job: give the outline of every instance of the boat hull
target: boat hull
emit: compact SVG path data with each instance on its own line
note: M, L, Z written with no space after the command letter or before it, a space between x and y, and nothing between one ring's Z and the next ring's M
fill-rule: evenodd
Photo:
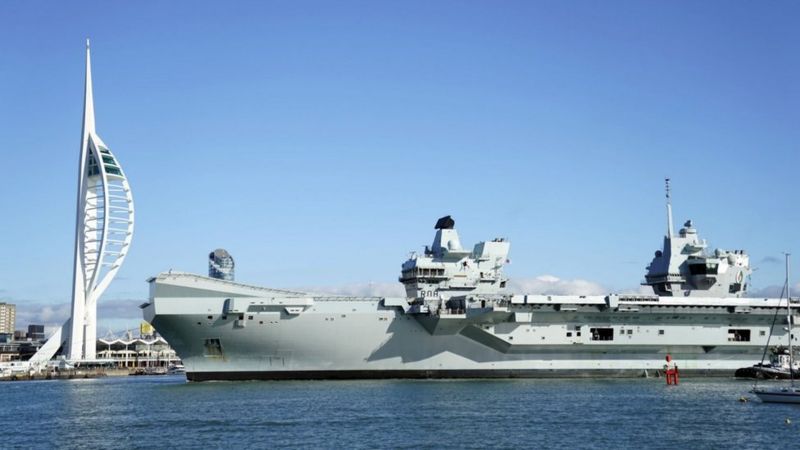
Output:
M762 402L769 403L785 403L800 404L800 389L778 389L776 390L754 390L753 392Z
M759 366L754 366L737 369L734 375L736 378L757 379L775 379L786 380L794 378L796 379L800 379L800 371L795 370L793 375L790 373L788 369L778 368L766 366Z

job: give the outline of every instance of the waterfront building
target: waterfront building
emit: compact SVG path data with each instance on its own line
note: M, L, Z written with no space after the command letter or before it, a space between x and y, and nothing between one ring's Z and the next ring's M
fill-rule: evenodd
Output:
M141 336L137 338L127 336L120 338L102 338L97 341L98 357L104 360L113 360L114 367L131 369L142 368L167 368L172 365L181 362L175 352L161 336Z
M30 362L40 365L51 359L63 344L65 357L71 361L90 361L96 359L97 302L116 274L128 253L134 229L134 209L130 186L119 162L96 132L92 82L90 47L87 39L83 126L80 147L78 175L71 317L53 335Z
M19 345L10 340L0 340L0 362L7 362L17 360L19 359Z
M17 361L23 361L32 357L44 343L42 340L34 340L29 337L24 330L17 330L13 336L6 334L1 335L0 342L0 362Z
M27 338L33 340L44 340L45 338L44 325L28 324Z
M234 274L235 264L233 258L225 249L219 248L209 254L209 277L229 281L234 281L235 273Z
M175 352L161 336L155 337L117 337L101 338L96 342L98 358L89 364L94 365L101 364L105 367L111 367L131 370L153 368L159 368L166 369L181 362ZM4 341L0 340L0 362L24 361L31 357L42 346L42 341L24 340L12 340Z
M179 358L163 337L159 336L151 325L144 322L140 325L138 336L132 331L116 334L110 333L96 341L97 358L93 360L69 361L77 366L101 367L124 369L129 369L131 373L140 372L144 369L149 373L166 373L167 369L181 363ZM46 342L43 336L43 325L29 325L27 334L24 330L19 330L14 334L0 334L0 362L21 361L29 360Z
M6 302L0 302L0 334L9 334L14 333L15 329L15 322L16 308L14 304L4 303Z

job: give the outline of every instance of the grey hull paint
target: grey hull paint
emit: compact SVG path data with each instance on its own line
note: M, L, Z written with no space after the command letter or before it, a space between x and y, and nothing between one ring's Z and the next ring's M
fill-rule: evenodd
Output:
M670 353L677 362L683 376L733 376L736 369L753 365L760 360L778 301L770 299L676 299L672 298L620 299L617 305L602 297L554 296L515 296L504 305L452 315L413 311L405 298L341 298L301 296L187 275L163 274L152 282L151 302L143 306L145 318L165 337L186 365L188 380L442 378L638 377L657 374L664 368L664 357ZM614 330L610 339L599 339L594 329ZM785 335L782 323L777 323L772 337Z
M196 315L171 315L155 316L152 322L177 351L187 368L187 378L192 381L221 380L431 378L491 378L628 377L657 376L663 365L663 356L670 352L679 362L682 376L732 376L736 368L754 364L761 356L761 345L716 346L678 345L674 342L661 345L633 345L604 343L531 345L515 351L503 351L476 338L461 333L450 335L430 335L419 322L400 313L374 311L364 314L350 314L331 323L313 311L299 317L276 319L276 323L261 325L258 314L245 328L237 328L230 317L226 320ZM220 340L223 353L219 358L204 355L203 341L211 338ZM352 305L337 302L336 309ZM378 315L388 316L386 321L378 321Z
M632 370L544 370L345 370L323 371L261 371L239 372L187 372L187 380L196 382L209 381L243 381L266 380L345 380L368 379L506 379L591 378L661 378L662 371ZM731 377L731 370L689 370L680 372L681 377Z

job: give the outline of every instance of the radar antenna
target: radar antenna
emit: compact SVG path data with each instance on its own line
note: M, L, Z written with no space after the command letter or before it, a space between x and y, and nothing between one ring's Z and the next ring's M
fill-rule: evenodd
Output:
M666 197L667 215L668 224L667 225L667 238L672 240L673 234L673 221L671 203L671 195L670 178L665 178Z

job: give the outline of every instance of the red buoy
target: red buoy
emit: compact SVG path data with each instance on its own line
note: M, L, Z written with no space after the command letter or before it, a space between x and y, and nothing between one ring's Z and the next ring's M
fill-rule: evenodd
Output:
M666 363L664 366L666 378L667 385L678 385L679 381L679 376L678 367L676 363L672 360L671 355L667 354L666 357Z

